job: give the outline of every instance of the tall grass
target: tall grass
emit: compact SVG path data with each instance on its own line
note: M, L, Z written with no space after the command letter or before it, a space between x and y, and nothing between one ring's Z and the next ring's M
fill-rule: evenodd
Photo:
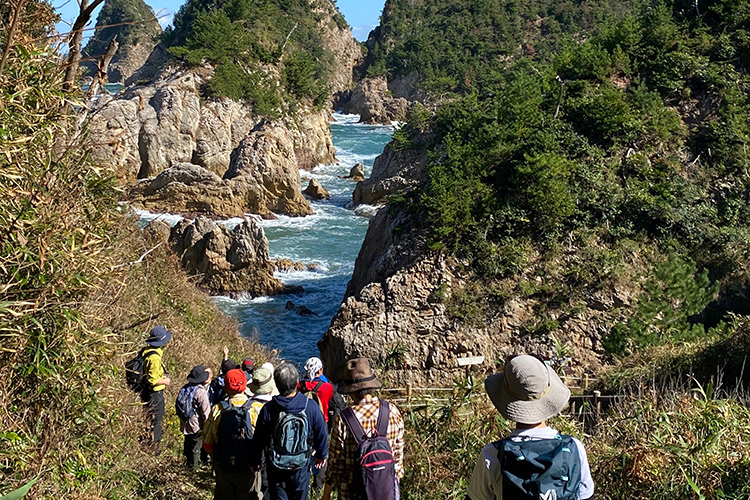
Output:
M144 234L118 204L120 193L106 168L89 162L85 137L77 137L71 110L79 104L62 91L62 73L55 50L29 42L12 48L0 82L0 342L0 497L36 478L30 498L208 498L206 479L187 478L178 466L182 436L171 403L193 364L205 364L218 369L223 344L229 345L232 357L254 356L262 362L272 354L240 338L236 324L219 313L213 303L190 283L164 244L139 263L131 264L157 243ZM149 328L162 323L175 333L164 360L175 384L168 389L164 456L156 458L142 451L137 441L145 429L139 399L125 387L123 363L141 347Z

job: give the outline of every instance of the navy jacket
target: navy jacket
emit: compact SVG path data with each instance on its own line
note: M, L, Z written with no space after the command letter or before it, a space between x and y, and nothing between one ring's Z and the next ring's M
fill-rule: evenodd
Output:
M272 401L264 405L259 414L253 436L252 445L251 465L260 466L263 451L267 449L271 442L280 411L284 410L293 413L301 411L306 411L310 434L316 458L328 458L328 439L327 426L319 406L315 402L310 400L303 394L298 392L294 397L274 396Z

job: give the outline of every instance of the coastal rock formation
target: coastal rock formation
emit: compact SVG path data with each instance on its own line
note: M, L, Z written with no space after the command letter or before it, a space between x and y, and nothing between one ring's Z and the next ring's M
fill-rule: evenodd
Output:
M391 93L388 88L388 84L384 76L374 78L367 78L359 82L352 92L348 101L344 106L344 113L360 114L360 122L374 124L389 124L393 121L405 119L408 106L408 101L402 97L392 97Z
M363 180L357 184L352 196L353 205L366 204L375 205L384 203L389 195L406 192L413 189L419 184L427 158L427 149L422 147L403 150L397 150L393 143L389 143L381 154L375 160L370 178Z
M330 199L331 195L320 183L317 179L310 179L309 183L307 187L304 191L304 194L315 200Z
M171 167L182 165L178 172L172 172L158 182L135 186L131 191L142 206L154 206L158 200L161 209L180 212L189 204L215 214L240 216L247 212L262 213L275 211L289 215L306 215L311 213L308 202L302 197L298 168L334 161L335 157L330 132L328 111L301 113L298 122L289 119L271 123L257 116L246 105L226 98L202 99L200 92L211 73L206 69L193 70L166 70L149 86L132 88L114 97L102 98L92 117L89 129L91 136L97 138L91 154L97 163L110 166L124 184L132 184L138 179L153 178ZM232 182L219 182L214 178L193 169L186 175L186 162ZM175 175L186 188L173 183Z
M346 21L333 2L313 2L311 6L318 19L318 24L321 30L324 47L333 54L335 61L332 67L332 73L330 81L331 90L334 95L351 88L353 80L353 71L363 60L363 52L362 48L353 35Z
M345 176L341 175L338 177L351 180L356 181L363 181L365 178L364 165L361 163L356 163L350 170L349 174Z
M458 263L430 250L426 231L410 229L409 216L385 207L372 219L343 302L326 333L318 343L323 361L334 381L342 378L346 359L359 356L371 357L376 366L389 368L381 375L392 384L451 385L455 377L466 376L465 368L458 367L457 358L469 356L484 356L484 361L471 369L479 374L495 370L495 360L524 351L556 356L557 342L569 344L581 366L596 366L599 362L593 351L611 320L604 320L612 311L588 311L588 315L567 318L565 326L553 336L530 332L526 327L534 318L534 298L510 298L485 324L458 321L448 310L452 294L460 290L471 278Z
M261 296L277 294L285 291L284 285L273 276L274 266L269 256L268 242L262 229L253 218L247 218L231 231L223 225L215 224L210 218L199 216L192 222L184 219L172 228L170 239L173 249L180 255L183 268L188 274L199 276L198 286L212 294L235 294L244 293L254 296Z
M91 37L83 52L84 61L81 65L88 70L90 74L95 75L99 57L104 54L111 40L116 39L119 47L108 67L108 77L110 83L123 83L146 62L156 45L162 29L154 14L153 10L142 0L106 0L98 15L95 29L96 35Z

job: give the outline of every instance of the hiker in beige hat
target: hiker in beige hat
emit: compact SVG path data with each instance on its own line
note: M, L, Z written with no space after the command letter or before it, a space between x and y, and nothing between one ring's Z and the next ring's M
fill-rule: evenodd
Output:
M485 389L495 407L506 419L516 422L516 428L509 437L485 446L478 459L467 490L467 500L492 500L530 498L542 500L589 499L593 497L594 487L585 449L578 439L560 434L546 425L546 421L560 412L567 404L570 392L551 367L533 356L522 355L509 358L505 364L503 372L489 376L485 381Z
M334 424L329 450L329 466L322 500L328 500L333 489L338 490L338 500L358 500L364 498L376 498L380 500L395 500L399 499L398 482L403 475L404 423L399 410L392 404L377 397L376 392L381 386L372 369L369 358L355 358L346 363L346 378L339 387L339 393L350 395L354 404L344 410Z

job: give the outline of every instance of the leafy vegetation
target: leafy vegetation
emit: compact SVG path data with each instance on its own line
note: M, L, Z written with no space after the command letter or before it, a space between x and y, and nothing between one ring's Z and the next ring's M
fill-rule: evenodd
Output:
M683 3L646 0L596 23L596 34L582 43L562 36L556 55L518 58L492 70L492 75L468 90L468 94L438 109L428 127L434 136L423 189L411 194L411 202L433 233L433 248L442 248L469 263L479 282L490 284L484 294L468 293L482 303L491 300L492 282L509 280L520 294L521 272L544 279L546 285L533 294L551 304L585 299L591 291L616 282L626 271L631 286L640 283L641 291L634 318L616 323L606 345L615 355L668 340L687 341L705 333L727 310L748 311L748 303L726 297L746 286L747 252L750 236L745 195L748 189L746 140L750 131L750 81L744 71L747 49L743 34L750 26L739 5L714 2L701 7L702 15ZM396 141L400 147L412 147L419 132L407 125ZM627 260L640 263L627 269Z
M174 19L174 28L165 31L165 41L173 54L191 65L199 65L206 62L217 66L209 90L211 94L246 100L254 105L262 115L275 116L281 112L281 102L299 103L305 102L321 108L327 101L329 88L327 83L333 62L333 55L324 48L319 22L323 19L326 6L304 0L287 1L255 0L220 0L207 3L201 0L191 0L181 7ZM276 86L276 80L281 80L283 95Z
M29 494L37 498L170 498L180 491L183 497L206 498L205 485L193 485L180 471L181 432L173 412L168 412L163 455L158 459L141 450L138 440L145 428L138 399L125 385L123 365L143 344L146 332L159 322L176 332L164 359L177 387L170 387L167 398L174 398L183 376L196 364L219 365L222 344L229 345L235 356L255 355L257 359L269 359L270 353L240 338L235 323L220 314L213 303L189 283L172 252L142 234L135 221L118 206L120 194L110 173L88 160L86 138L77 133L71 103L79 105L76 96L63 92L63 73L58 52L28 35L42 27L20 25L20 35L10 49L0 81L0 259L0 483L0 497L35 481ZM155 249L138 263L139 257Z

